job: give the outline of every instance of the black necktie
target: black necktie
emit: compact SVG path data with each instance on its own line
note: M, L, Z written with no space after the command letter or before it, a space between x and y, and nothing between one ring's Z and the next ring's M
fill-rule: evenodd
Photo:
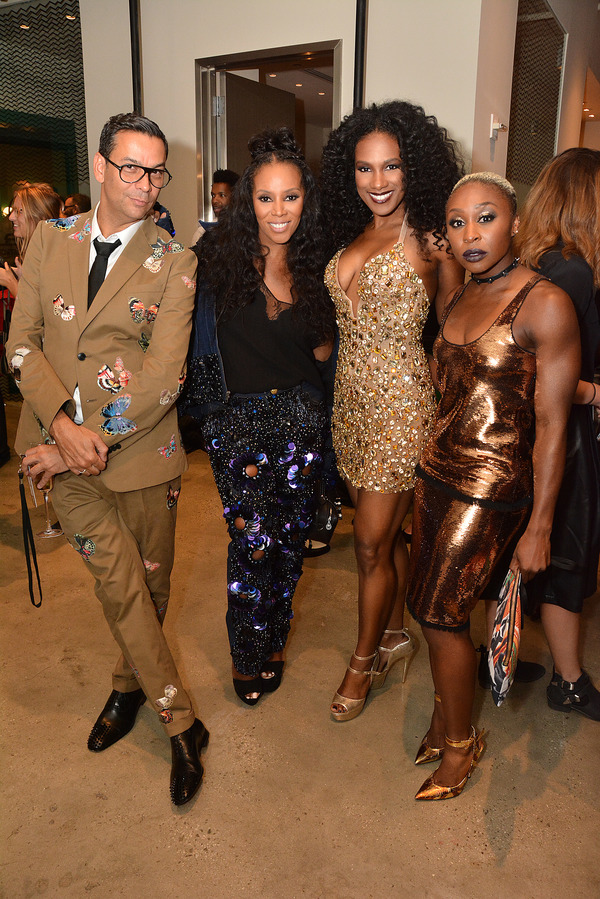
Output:
M106 276L109 255L122 243L119 239L111 243L96 238L93 242L97 254L90 271L88 282L88 308L90 307Z

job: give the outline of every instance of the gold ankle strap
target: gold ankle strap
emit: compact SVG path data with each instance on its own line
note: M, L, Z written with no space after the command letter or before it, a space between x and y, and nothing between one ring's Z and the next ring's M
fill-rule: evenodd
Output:
M347 669L354 674L371 676L373 673L374 663L368 668L363 670L354 668L350 664ZM369 661L374 662L378 654L376 650L372 655L364 657L359 656L355 653L351 654L355 659L359 661Z
M408 636L408 634L405 628L401 628L403 629L396 630L392 630L388 629L384 630L384 634L404 634Z
M442 701L440 696L437 692L435 693L434 694L434 698L435 702L441 703Z
M377 650L373 654L365 657L358 656L354 651L352 655L356 660L363 661L369 661L374 659L377 654Z
M471 748L474 743L476 736L476 732L473 726L471 730L471 735L468 739L460 741L455 741L445 736L445 741L447 745L453 748L458 749L467 749Z

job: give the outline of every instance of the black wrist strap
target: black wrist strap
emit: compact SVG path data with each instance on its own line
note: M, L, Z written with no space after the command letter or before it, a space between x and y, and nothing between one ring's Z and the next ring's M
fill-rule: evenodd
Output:
M25 555L28 573L29 594L32 604L38 609L42 603L42 590L37 561L37 557L29 512L27 505L23 480L24 476L22 471L19 469L19 487L21 503L23 536ZM32 558L36 574L39 596L39 602L35 602L33 577L32 566Z

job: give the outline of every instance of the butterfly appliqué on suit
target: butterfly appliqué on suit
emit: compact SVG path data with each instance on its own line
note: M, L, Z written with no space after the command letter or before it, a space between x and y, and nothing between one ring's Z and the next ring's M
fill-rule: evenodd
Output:
M186 275L182 275L182 280L185 286L190 289L195 291L196 285L196 281L191 279Z
M167 459L177 451L177 445L175 435L173 434L168 445L163 447L159 447L158 452L162 455Z
M76 313L75 306L73 305L65 306L63 298L59 293L53 301L53 311L56 316L60 316L65 321L69 321L73 319Z
M174 489L169 485L167 493L166 502L167 509L170 510L176 505L180 494L180 489Z
M95 544L91 539L79 534L74 534L74 539L77 544L76 551L87 561L95 552L96 548Z
M72 235L69 235L69 239L75 240L82 243L86 236L90 234L91 230L91 223L88 219L85 224L83 228Z
M113 401L104 406L101 410L101 414L107 419L100 425L100 429L107 435L123 435L137 430L137 425L133 420L123 417L131 402L131 395L124 394L118 397Z
M149 323L154 322L157 316L160 305L160 303L151 304L146 310L145 304L139 299L134 297L130 299L129 306L131 317L135 323L141 323L145 321Z
M97 380L99 386L103 389L112 393L116 394L127 385L132 375L129 371L125 369L122 358L117 356L114 367L114 371L106 364L99 370Z

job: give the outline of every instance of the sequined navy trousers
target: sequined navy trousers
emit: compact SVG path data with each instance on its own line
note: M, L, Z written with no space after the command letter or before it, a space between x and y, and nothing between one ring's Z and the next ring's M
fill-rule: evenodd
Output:
M211 414L203 420L203 434L230 535L227 566L227 586L228 608L226 619L233 663L240 675L256 676L270 656L284 648L290 628L293 595L302 571L305 536L312 523L316 504L315 483L321 473L326 417L325 405L299 388L263 394L233 394L224 411Z

